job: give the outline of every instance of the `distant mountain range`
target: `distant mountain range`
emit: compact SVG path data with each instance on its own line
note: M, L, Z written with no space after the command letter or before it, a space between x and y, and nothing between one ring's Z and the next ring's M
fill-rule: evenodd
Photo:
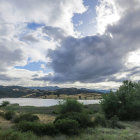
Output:
M71 95L83 93L100 93L100 94L109 92L109 90L98 90L92 89L80 88L82 89L74 88L61 88L57 86L53 86L41 87L29 87L13 86L0 86L0 98L5 98L5 97L9 98L24 97L26 96L31 97L27 95L33 94L35 96L33 97L38 97L46 95L49 95L54 94L52 95L64 94Z
M61 89L57 86L47 86L45 87L28 87L26 88L33 89L46 90L55 91L53 90Z
M91 89L81 88L81 90L86 90L92 92L103 93L107 93L111 91L109 90L105 90L95 89Z
M24 87L18 86L0 86L0 98L5 98L5 97L10 98L14 97L12 98L20 97L24 96L28 94L29 89Z
M60 89L75 89L73 88L61 88L57 86L47 86L45 87L27 87L25 88L36 89L43 90L54 91ZM92 92L103 93L107 93L111 90L104 90L90 89L84 88L80 88L80 90L85 91Z

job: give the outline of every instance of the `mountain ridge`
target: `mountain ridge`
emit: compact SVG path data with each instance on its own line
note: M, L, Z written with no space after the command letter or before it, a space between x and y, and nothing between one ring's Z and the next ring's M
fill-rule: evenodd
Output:
M89 93L94 93L103 94L108 92L110 91L104 90L87 89L85 88L61 88L57 86L53 86L39 87L30 87L14 86L0 86L0 98L10 98L27 97L32 97L27 95L31 95L33 94L35 98L49 95L58 95L63 94L68 95L72 95L84 93L84 94Z

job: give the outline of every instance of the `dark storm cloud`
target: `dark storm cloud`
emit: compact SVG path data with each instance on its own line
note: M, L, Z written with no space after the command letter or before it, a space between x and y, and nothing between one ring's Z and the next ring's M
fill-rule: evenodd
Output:
M67 37L66 39L62 41L61 45L62 46L54 51L50 51L49 54L50 58L52 58L52 62L50 64L52 68L53 68L55 72L55 76L51 76L52 78L52 82L73 82L77 81L84 82L95 82L104 80L105 77L111 74L113 74L119 71L123 66L121 59L122 52L120 53L116 53L118 50L117 46L116 49L112 49L112 42L110 37L106 36L91 36L87 37L86 37L79 39L71 37ZM42 80L46 80L51 79L51 78L47 76L46 78L41 78Z
M41 80L55 82L59 83L68 82L74 82L78 81L83 82L93 82L104 81L107 79L111 79L115 81L119 80L112 75L124 70L126 70L125 63L129 53L140 48L140 7L138 6L139 2L135 1L133 2L129 1L132 5L131 4L132 9L129 9L130 4L126 4L124 8L126 10L119 21L114 25L108 27L104 35L100 36L91 36L78 39L73 37L67 37L63 39L61 43L61 47L59 47L55 50L50 50L49 55L52 60L50 64L54 71L54 76L50 75L45 77L38 78L37 80ZM122 2L118 0L120 7L127 0L122 0ZM134 70L130 75L135 74ZM118 81L123 80L122 78ZM109 36L112 35L112 37Z
M99 36L101 37L95 36L90 36L92 37L87 37L79 39L78 39L71 37L65 39L62 43L61 48L56 49L58 50L52 51L50 53L50 57L52 58L52 62L51 65L57 75L54 77L53 81L66 82L73 82L77 81L86 82L95 82L93 81L101 76L104 76L112 74L116 72L121 68L122 64L120 60L120 54L116 54L116 49L111 49L110 38L106 39L106 36Z

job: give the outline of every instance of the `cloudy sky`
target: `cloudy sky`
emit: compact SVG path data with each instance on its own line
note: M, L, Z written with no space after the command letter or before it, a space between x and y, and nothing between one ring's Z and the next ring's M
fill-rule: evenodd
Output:
M122 81L127 79L135 81L140 81L140 0L0 0L0 85L10 85L33 86L50 86L57 85L61 87L81 87L99 89L107 89L116 88L120 85Z

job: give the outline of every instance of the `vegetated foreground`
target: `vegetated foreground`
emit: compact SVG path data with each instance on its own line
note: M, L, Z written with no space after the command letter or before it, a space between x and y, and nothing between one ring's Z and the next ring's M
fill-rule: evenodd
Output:
M48 107L25 107L27 106L22 107L17 104L10 104L6 101L1 105L0 110L0 140L82 140L119 140L140 140L140 83L134 83L130 81L125 81L121 87L115 92L112 92L103 96L103 100L100 105L83 105L75 100L71 99L66 100L64 103L58 106Z

